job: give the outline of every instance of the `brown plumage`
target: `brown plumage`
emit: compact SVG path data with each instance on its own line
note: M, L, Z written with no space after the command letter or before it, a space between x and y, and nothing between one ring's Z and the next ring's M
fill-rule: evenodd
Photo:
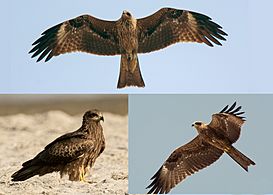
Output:
M240 106L235 109L236 101L229 109L227 105L221 112L212 115L212 121L208 124L197 121L192 125L198 130L198 136L188 143L176 149L169 157L151 179L152 183L146 188L151 188L148 193L168 193L170 190L187 177L204 168L210 165L219 159L221 155L225 152L230 156L243 168L248 172L248 166L256 164L254 162L231 145L239 139L241 128L245 120L241 115L245 112L239 112L242 106Z
M30 53L33 53L32 57L39 56L37 61L41 61L44 57L46 62L54 56L66 53L80 51L100 55L121 55L120 71L118 88L122 88L128 86L144 87L145 85L141 75L137 53L146 53L161 49L178 42L191 42L204 43L212 47L212 42L218 45L222 44L217 40L226 40L223 36L228 35L220 29L223 28L212 21L208 16L201 14L185 10L181 10L170 8L162 8L153 14L147 17L139 19L135 19L128 11L124 11L120 19L116 21L107 21L99 19L89 15L83 15L59 24L43 32L41 37L33 43L33 47Z
M103 133L103 129L99 121L104 120L102 115L97 109L88 111L84 114L83 119L82 126L77 130L59 137L45 147L43 151L38 154L32 159L27 161L22 164L23 167L12 175L12 181L23 181L32 177L36 175L42 176L42 175L56 171L60 171L61 178L64 174L68 174L69 180L74 181L85 181L85 176L93 165L98 156L104 151L105 145L105 141Z

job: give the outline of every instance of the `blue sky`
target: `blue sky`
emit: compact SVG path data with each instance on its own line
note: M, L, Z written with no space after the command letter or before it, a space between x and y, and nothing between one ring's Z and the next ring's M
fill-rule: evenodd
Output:
M273 28L270 21L272 17L271 11L272 1L219 1L215 0L207 1L167 1L160 0L147 2L143 0L133 1L118 0L114 1L87 1L83 0L73 1L67 1L61 0L57 1L49 0L45 2L38 2L33 0L23 1L3 1L1 14L5 18L2 22L1 35L2 39L1 56L2 60L1 64L0 93L264 93L273 91L272 68L272 61L270 57L272 52L270 36ZM52 58L49 62L36 63L36 59L31 59L28 52L31 48L31 44L38 38L43 31L52 26L68 19L87 13L102 19L115 20L119 18L123 10L129 10L137 18L147 16L165 6L191 10L206 14L223 27L224 31L229 34L222 47L216 46L212 49L204 44L177 44L160 51L139 55L139 59L142 73L146 85L144 89L131 88L120 90L116 89L119 71L120 56L107 57L80 53L67 54Z

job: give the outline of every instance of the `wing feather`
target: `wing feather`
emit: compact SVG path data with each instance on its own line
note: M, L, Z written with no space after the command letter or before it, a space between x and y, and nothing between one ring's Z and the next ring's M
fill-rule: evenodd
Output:
M113 55L120 54L120 52L116 30L115 26L117 22L113 21L109 21L101 20L89 15L83 15L64 22L54 26L48 29L42 33L42 36L33 43L33 47L29 53L33 53L32 58L40 55L37 61L39 61L46 57L45 61L49 60L54 56L70 52L74 52L78 51L101 55Z
M151 179L152 181L150 185L146 188L151 188L148 193L167 193L175 186L182 181L187 177L204 168L208 166L217 160L223 153L223 151L216 148L208 144L201 143L199 135L187 144L184 145L174 151L155 174Z
M210 46L213 46L212 42L220 46L222 44L216 39L222 40L226 40L223 36L227 35L223 30L222 32L222 27L211 20L211 18L205 15L185 10L181 10L170 8L163 8L158 11L150 16L137 20L138 30L138 39L139 43L138 52L143 53L149 52L161 49L177 42L190 42L205 43Z
M65 135L59 137L45 147L43 151L42 151L38 154L32 159L23 163L23 166L31 166L31 165L41 161L47 164L65 164L74 160L78 158L82 155L87 151L92 151L94 146L94 144L89 140L84 139L85 135L81 132L77 131L74 132L65 134Z
M241 105L236 108L236 101L230 108L228 105L218 113L212 115L212 119L208 126L214 129L221 134L222 134L226 137L232 142L230 143L235 143L239 138L240 137L241 127L244 123L246 117L240 116L245 113L243 112L238 112L242 109Z
M94 144L89 140L84 140L80 138L75 137L68 140L63 140L60 142L58 142L53 145L49 148L43 151L39 154L37 156L41 161L46 162L49 164L53 164L56 163L61 164L65 164L71 162L80 157L88 151L92 151L94 148Z

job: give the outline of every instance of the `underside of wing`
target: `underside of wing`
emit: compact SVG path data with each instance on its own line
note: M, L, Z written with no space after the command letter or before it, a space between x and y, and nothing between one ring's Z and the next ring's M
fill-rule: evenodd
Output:
M139 41L139 45L138 52L143 53L149 52L161 49L178 42L190 42L205 43L210 46L213 46L213 43L221 46L220 40L226 40L223 36L227 35L223 30L222 32L222 27L211 20L211 18L205 15L185 10L181 10L170 8L163 8L150 16L137 20Z
M212 115L212 120L209 125L209 126L225 136L226 137L233 143L237 141L240 136L241 128L241 127L244 123L245 119L245 117L241 116L245 112L241 112L241 106L236 107L236 102L231 106L229 107L228 105L218 113Z
M80 52L85 52L100 55L115 55L120 53L118 40L115 28L116 21L107 21L98 19L89 15L83 15L67 21L66 21L55 26L43 32L41 37L33 43L33 47L29 53L33 53L32 57L39 56L37 61L39 61L46 57L45 61L49 60L54 56L66 53L79 51Z
M174 187L188 176L189 176L202 169L208 166L217 160L223 153L223 151L216 148L210 145L201 142L199 136L198 136L187 144L175 150L164 163L151 179L152 183L146 188L151 188L148 193L167 193Z

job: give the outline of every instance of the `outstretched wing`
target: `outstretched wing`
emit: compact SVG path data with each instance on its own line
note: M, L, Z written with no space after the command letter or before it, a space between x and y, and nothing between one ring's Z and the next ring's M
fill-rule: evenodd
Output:
M138 39L139 43L138 52L143 53L149 52L161 49L166 47L177 42L192 42L205 43L210 46L213 46L211 42L212 42L218 45L222 44L216 39L227 40L222 36L227 34L223 31L221 26L211 21L211 18L205 15L185 10L181 10L170 8L163 8L158 11L152 15L141 19L137 19L137 25L139 30L138 35Z
M233 143L235 143L238 139L240 135L241 130L241 126L242 126L245 120L243 116L240 116L245 113L243 112L238 112L241 110L241 106L235 108L236 106L236 102L229 108L228 104L223 110L222 110L218 113L212 115L212 121L207 125L210 127L214 129L225 136L226 137Z
M172 188L183 180L187 177L204 168L208 166L217 160L223 153L223 151L205 143L202 143L198 135L190 142L182 146L174 151L164 163L161 168L157 171L155 175L151 178L152 182L147 188L151 188L148 193L168 193Z
M78 51L101 55L115 55L120 53L117 37L115 25L116 21L109 21L101 20L89 15L83 15L67 21L66 21L55 26L43 32L41 37L33 43L34 48L28 53L33 53L32 57L35 57L39 55L37 62L41 60L46 57L45 61L49 60L54 56L70 52L74 52Z

